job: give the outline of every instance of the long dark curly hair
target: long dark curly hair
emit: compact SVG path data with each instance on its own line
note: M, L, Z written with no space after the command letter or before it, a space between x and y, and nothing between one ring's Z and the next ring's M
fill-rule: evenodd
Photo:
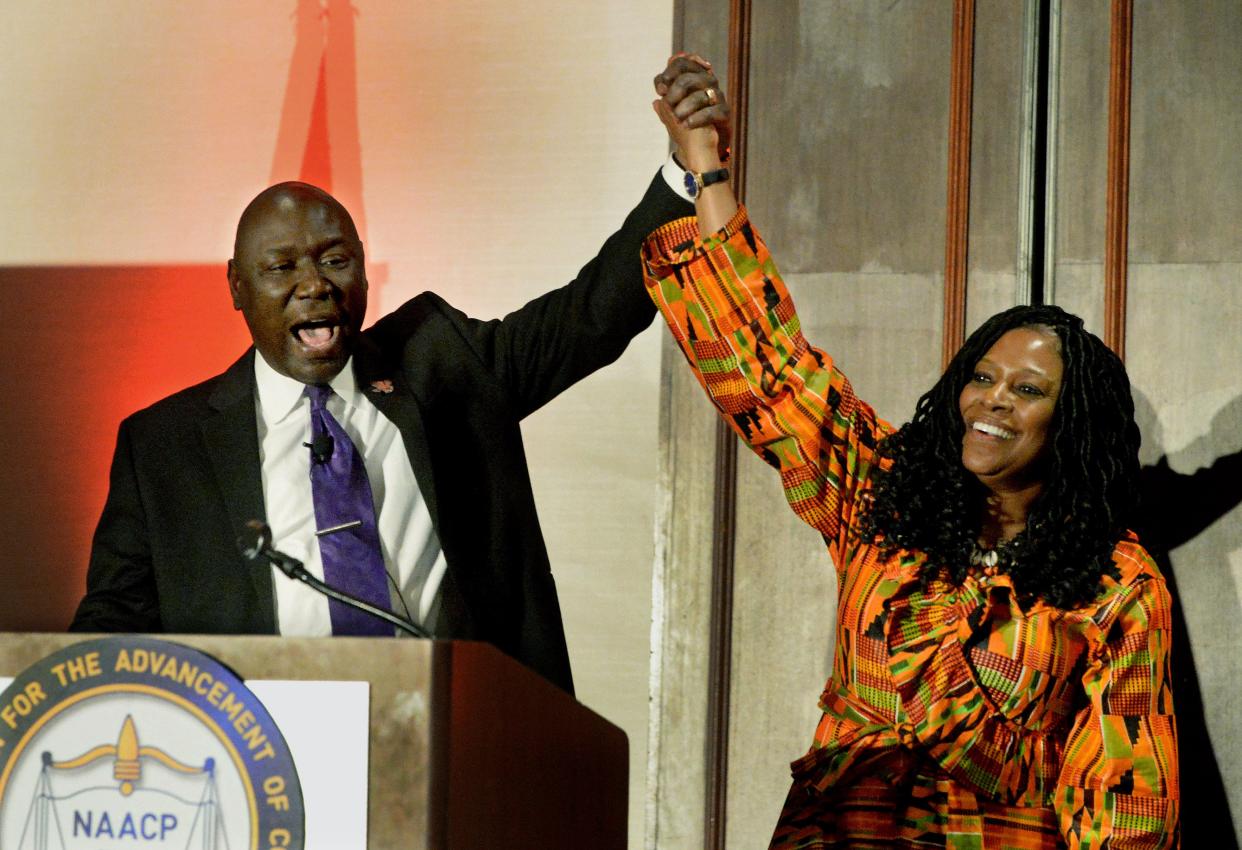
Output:
M892 460L889 469L878 473L869 504L858 529L862 539L879 543L889 557L900 549L921 551L928 557L921 574L924 582L947 575L956 584L964 579L981 526L986 491L962 463L963 422L957 399L984 355L1008 330L1027 327L1050 330L1058 336L1063 367L1062 384L1050 426L1044 486L1028 514L1025 530L999 550L1002 568L1011 576L1020 599L1029 601L1036 596L1061 609L1081 606L1098 596L1102 575L1118 576L1111 555L1135 504L1139 472L1139 435L1128 378L1121 360L1097 337L1084 329L1081 319L1055 306L1017 306L992 317L970 336L937 383L919 399L912 421L879 443L880 454Z

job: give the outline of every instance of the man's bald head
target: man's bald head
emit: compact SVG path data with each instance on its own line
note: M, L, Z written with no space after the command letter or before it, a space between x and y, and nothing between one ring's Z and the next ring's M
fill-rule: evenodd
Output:
M233 306L243 313L257 350L275 370L304 383L319 384L330 382L350 359L365 313L368 294L363 249L350 215L329 193L308 184L289 181L267 188L249 203L239 218L233 256L227 267Z
M294 203L318 203L336 211L341 220L348 223L348 229L358 241L358 235L350 214L331 194L311 184L295 181L286 181L266 188L251 200L240 216L236 231L232 258L237 259L243 239L265 215L283 205Z

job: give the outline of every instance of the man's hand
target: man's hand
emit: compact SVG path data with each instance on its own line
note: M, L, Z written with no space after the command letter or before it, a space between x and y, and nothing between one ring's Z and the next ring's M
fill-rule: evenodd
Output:
M684 165L697 170L709 170L728 160L730 132L730 110L710 62L696 54L677 53L670 58L665 69L653 79L655 91L662 98L653 104L678 148ZM686 160L705 160L703 146L709 143L715 147L717 163Z

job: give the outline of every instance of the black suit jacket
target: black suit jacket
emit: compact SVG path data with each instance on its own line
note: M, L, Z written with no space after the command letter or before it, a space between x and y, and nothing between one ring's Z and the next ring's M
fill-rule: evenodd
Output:
M394 393L366 392L368 398L398 426L447 560L437 637L487 640L572 693L572 680L556 591L538 521L519 426L520 420L581 378L616 359L655 314L641 279L640 246L646 235L662 223L693 212L657 175L639 205L570 284L537 298L501 320L472 320L432 293L421 294L365 331L352 362L361 389L378 379L392 380ZM272 570L244 562L235 544L246 520L264 517L251 349L225 373L167 398L127 418L120 426L106 503L94 537L85 593L71 630L247 634L276 632Z

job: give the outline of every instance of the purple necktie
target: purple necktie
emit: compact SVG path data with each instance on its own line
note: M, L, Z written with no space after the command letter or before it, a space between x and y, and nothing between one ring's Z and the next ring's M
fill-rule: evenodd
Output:
M325 406L333 392L330 386L307 385L305 392L311 402L311 456L310 474L319 545L326 583L389 611L390 602L372 495L363 459L351 439ZM393 636L393 628L376 618L334 600L328 600L333 635Z

